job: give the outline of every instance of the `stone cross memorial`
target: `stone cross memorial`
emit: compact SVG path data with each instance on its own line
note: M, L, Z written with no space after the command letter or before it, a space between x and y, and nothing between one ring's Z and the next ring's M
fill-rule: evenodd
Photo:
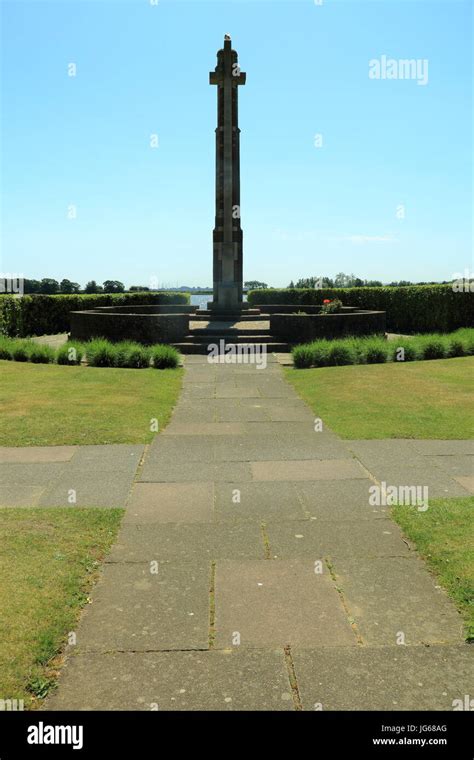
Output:
M238 124L238 86L245 84L246 74L239 70L237 53L232 47L230 35L225 35L223 49L218 51L215 71L210 73L210 84L217 85L217 104L218 124L216 130L216 208L215 227L213 233L213 301L209 303L209 308L218 311L236 312L242 308L243 269L242 264L242 232L240 218L240 160L239 153L240 131Z

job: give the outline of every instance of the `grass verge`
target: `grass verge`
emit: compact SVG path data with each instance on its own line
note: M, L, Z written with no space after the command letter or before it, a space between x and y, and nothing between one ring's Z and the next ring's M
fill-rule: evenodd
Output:
M60 653L70 632L74 632L80 610L87 602L92 586L97 578L100 564L115 539L123 511L119 509L84 509L80 508L38 509L0 509L0 569L2 580L0 587L0 699L23 699L25 709L34 709L54 686L60 661Z
M316 416L321 417L330 428L342 437L348 439L414 438L423 439L471 439L474 426L474 408L472 404L472 396L474 369L474 357L462 357L444 360L374 365L327 367L302 371L289 368L285 369L286 376L304 400L310 405Z
M180 392L183 369L166 369L158 372L151 368L136 371L128 369L49 365L0 361L2 380L0 445L11 446L129 443L146 443L151 441L154 434L151 430L152 419L158 420L159 429L166 425Z
M467 639L474 642L474 496L464 498L447 498L431 500L427 512L420 512L409 506L392 507L392 515L409 539L413 541L422 557L455 602L466 622Z

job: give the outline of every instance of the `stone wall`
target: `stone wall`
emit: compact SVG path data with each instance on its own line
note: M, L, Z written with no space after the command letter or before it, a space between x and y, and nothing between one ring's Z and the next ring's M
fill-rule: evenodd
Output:
M322 338L332 339L350 335L360 335L381 334L385 333L385 312L379 311L357 311L351 312L320 315L316 314L270 314L270 331L276 340L294 345L308 342Z
M182 314L194 314L198 306L191 306L180 304L167 304L163 305L134 305L114 306L98 307L92 311L97 312L127 314L173 314L177 313Z
M257 304L254 308L259 308L262 314L293 314L303 312L306 314L318 314L323 306L319 305L293 304L264 304ZM341 309L342 313L349 313L357 311L357 307L350 307L342 306Z
M189 314L182 313L176 314L145 313L147 314L136 313L136 306L133 313L121 313L115 309L111 312L107 309L88 311L71 312L70 317L71 330L70 335L72 339L81 340L89 340L95 337L102 337L115 342L122 340L131 340L146 344L181 342L189 331Z

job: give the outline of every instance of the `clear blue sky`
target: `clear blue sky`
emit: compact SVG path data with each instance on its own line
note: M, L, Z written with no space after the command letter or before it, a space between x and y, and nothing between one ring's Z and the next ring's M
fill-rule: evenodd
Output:
M345 272L372 279L442 280L473 266L471 170L472 130L471 2L460 0L425 2L374 0L367 2L325 0L320 7L312 0L227 2L124 0L62 0L54 2L6 0L2 3L3 217L1 270L31 277L66 277L76 281L118 279L130 284L148 284L152 276L163 284L211 285L216 107L216 89L207 83L225 32L230 32L248 83L240 89L242 224L244 232L244 277L284 286L297 277ZM385 55L397 59L428 59L428 84L410 80L369 79L369 60ZM70 203L77 207L77 219L67 219ZM68 63L77 64L77 77L68 77ZM159 148L149 147L152 133L158 134ZM313 145L317 132L324 137L321 149ZM405 206L405 219L396 218L397 206Z

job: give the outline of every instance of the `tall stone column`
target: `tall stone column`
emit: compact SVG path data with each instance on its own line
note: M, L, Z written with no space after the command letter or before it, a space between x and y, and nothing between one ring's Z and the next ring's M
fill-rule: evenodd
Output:
M217 101L218 125L216 131L216 206L215 227L213 233L213 301L210 305L211 309L233 311L240 309L242 305L243 274L242 259L242 233L240 217L240 130L238 126L238 85L245 84L246 74L239 70L237 52L232 49L230 35L225 35L223 49L218 51L215 71L210 73L210 84L217 85L218 103Z

